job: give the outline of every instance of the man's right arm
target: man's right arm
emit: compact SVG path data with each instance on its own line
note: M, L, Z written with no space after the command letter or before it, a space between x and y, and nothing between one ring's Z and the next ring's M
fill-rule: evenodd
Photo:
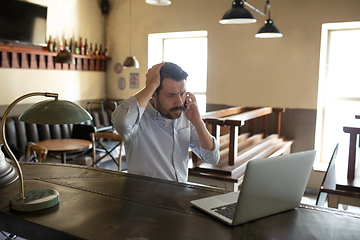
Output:
M143 113L151 97L160 84L160 69L164 64L162 63L155 65L150 69L149 69L146 75L146 84L145 88L133 96L121 102L119 106L115 110L112 115L112 123L116 130L125 141L131 139L137 131L136 125L140 120Z
M115 110L112 114L112 116L111 120L115 129L125 141L129 140L134 136L134 132L137 131L136 125L140 121L141 117L145 110L145 108L140 108L138 104L137 99L133 96L131 96L131 97L121 102L120 104Z

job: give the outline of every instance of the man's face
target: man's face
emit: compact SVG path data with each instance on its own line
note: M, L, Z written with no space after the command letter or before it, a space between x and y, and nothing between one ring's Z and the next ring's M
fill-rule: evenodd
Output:
M184 104L186 96L185 79L181 81L176 81L169 78L164 78L161 83L162 87L157 95L157 93L153 93L154 106L160 113L164 118L172 119L176 119L180 117L181 113L184 109Z

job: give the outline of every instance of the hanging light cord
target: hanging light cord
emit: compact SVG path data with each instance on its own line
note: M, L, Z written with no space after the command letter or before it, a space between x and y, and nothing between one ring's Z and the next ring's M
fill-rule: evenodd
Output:
M130 52L130 56L132 56L131 53L132 52L131 49L131 33L132 35L131 28L131 23L132 25L131 18L131 14L132 16L131 12L132 8L131 9L132 1L133 0L129 0L129 42Z
M268 19L272 19L270 17L270 5L269 0L267 0L265 7L265 15L268 9Z

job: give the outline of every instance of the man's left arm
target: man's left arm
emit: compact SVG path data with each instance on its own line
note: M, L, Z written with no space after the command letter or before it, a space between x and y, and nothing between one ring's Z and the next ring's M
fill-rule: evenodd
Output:
M219 160L219 150L217 144L215 140L208 131L205 126L205 125L202 120L199 112L198 109L195 97L192 93L186 93L186 104L187 110L186 108L185 114L186 118L190 121L195 128L197 134L200 142L201 147L206 150L210 153L211 151L211 159L202 159L208 162L214 164L216 164Z

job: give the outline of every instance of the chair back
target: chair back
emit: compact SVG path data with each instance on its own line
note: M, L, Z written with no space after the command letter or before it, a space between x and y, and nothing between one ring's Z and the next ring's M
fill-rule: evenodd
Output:
M74 124L72 130L71 138L76 139L82 139L86 140L91 141L90 133L96 132L96 130L94 126L82 124Z
M337 153L338 153L339 143L337 143L333 152L326 172L325 173L322 183L320 187L320 190L317 197L316 204L317 205L323 206L325 203L327 197L327 193L321 191L324 189L336 190L336 179L335 164Z
M46 158L48 151L46 148L35 144L29 144L27 148L26 157L27 161L36 161L41 162Z
M93 167L98 162L107 156L111 157L111 158L118 166L118 170L121 171L121 166L122 154L121 156L122 150L123 141L122 139L118 133L110 132L92 132L94 133L90 133L91 141L92 141L93 161ZM102 143L101 139L107 139L112 140L117 142L115 145L108 148ZM113 158L112 152L119 147L119 155L117 159ZM100 150L102 150L106 153L98 159L96 159L97 157L96 152Z

